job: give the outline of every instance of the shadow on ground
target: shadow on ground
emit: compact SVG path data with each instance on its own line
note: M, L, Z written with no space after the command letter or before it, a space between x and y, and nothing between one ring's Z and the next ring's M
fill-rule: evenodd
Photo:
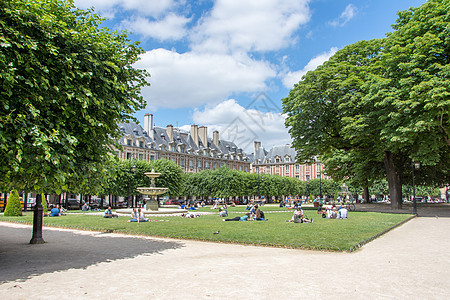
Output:
M48 230L44 228L43 236L46 244L31 245L27 242L31 239L32 227L15 228L17 227L3 226L0 222L0 283L10 281L26 279L36 275L71 269L78 269L101 263L120 259L133 258L139 255L148 254L157 254L169 249L176 249L182 247L182 243L111 235L106 236L101 233L87 233L81 234L70 231Z
M417 211L419 217L450 217L450 203L417 203ZM412 214L413 208L411 203L404 203L401 210L395 210L391 208L390 204L384 203L372 203L367 204L356 204L356 211L382 212L387 213L397 213Z

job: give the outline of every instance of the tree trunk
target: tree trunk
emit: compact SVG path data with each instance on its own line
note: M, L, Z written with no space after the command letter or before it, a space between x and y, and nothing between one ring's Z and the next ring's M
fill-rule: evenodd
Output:
M368 186L366 186L362 189L364 189L364 201L365 203L369 203L369 190Z
M395 163L395 155L387 150L384 157L384 161L386 172L389 188L391 207L394 209L402 209L402 183L400 173Z

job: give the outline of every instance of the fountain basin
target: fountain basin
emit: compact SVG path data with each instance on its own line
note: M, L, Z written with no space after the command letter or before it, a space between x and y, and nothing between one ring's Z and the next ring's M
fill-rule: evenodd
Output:
M167 192L168 190L168 188L150 187L139 187L135 189L139 192L139 193L150 196L154 196L163 194Z

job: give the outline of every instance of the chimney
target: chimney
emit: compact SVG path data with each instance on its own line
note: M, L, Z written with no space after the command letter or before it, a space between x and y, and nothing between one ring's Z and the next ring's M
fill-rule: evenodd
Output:
M173 141L173 125L169 124L171 125L167 125L166 130L168 138L168 141L171 142Z
M191 136L193 140L197 147L199 146L198 133L198 126L196 125L191 125Z
M199 136L199 137L204 147L206 148L208 147L207 132L207 127L205 126L201 126L198 128Z
M254 154L256 155L259 150L261 147L261 142L259 141L254 141Z
M153 115L148 113L146 113L144 117L144 129L147 133L150 138L154 139L153 126Z
M214 132L213 130L213 144L217 146L218 148L219 144L219 133L216 129Z

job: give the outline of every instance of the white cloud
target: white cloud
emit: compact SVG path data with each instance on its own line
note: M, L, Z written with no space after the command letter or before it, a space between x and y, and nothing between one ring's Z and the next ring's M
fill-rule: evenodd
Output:
M138 16L131 20L126 20L122 21L121 26L130 31L134 33L139 34L144 37L151 37L162 41L167 40L177 40L181 38L186 35L187 30L186 26L190 19L182 16L178 16L172 13L170 13L160 20L155 21L151 21L147 18Z
M151 16L157 17L170 10L178 3L173 0L106 0L74 0L75 4L77 7L85 9L86 8L95 7L97 13L104 15L105 11L111 19L117 11L126 10L130 10L138 12L142 15Z
M348 4L344 10L338 18L328 23L331 25L334 26L343 26L348 22L356 15L358 10L357 7L352 4Z
M237 146L243 148L246 153L253 153L253 140L262 141L262 145L267 148L277 145L290 143L291 139L288 132L284 124L286 116L276 112L265 112L255 109L245 108L240 105L233 99L229 99L214 106L207 107L203 110L196 110L193 115L193 119L194 123L208 126L208 133L211 134L213 130L219 130L220 139L228 140L235 142ZM189 130L190 126L182 126L182 129Z
M294 84L298 83L305 74L309 71L315 70L317 67L321 65L326 61L332 56L335 54L338 49L336 47L332 47L329 52L325 52L318 55L311 59L305 67L301 70L293 72L289 72L283 77L282 81L284 86L288 88L293 88Z
M135 67L148 70L151 75L150 82L151 86L143 89L142 93L149 106L154 107L179 108L184 107L197 106L207 103L218 103L233 93L246 92L255 92L265 90L265 80L274 77L276 73L270 64L264 61L253 60L244 55L238 56L215 54L201 54L190 52L181 54L163 49L156 49L147 52L141 56L141 60L136 63Z
M310 13L308 5L309 0L241 0L237 1L223 0L218 0L215 4L210 14L204 17L194 31L191 46L194 51L204 51L220 53L258 51L268 51L280 49L292 44L295 39L293 37L294 32L303 24L307 23L310 18Z

